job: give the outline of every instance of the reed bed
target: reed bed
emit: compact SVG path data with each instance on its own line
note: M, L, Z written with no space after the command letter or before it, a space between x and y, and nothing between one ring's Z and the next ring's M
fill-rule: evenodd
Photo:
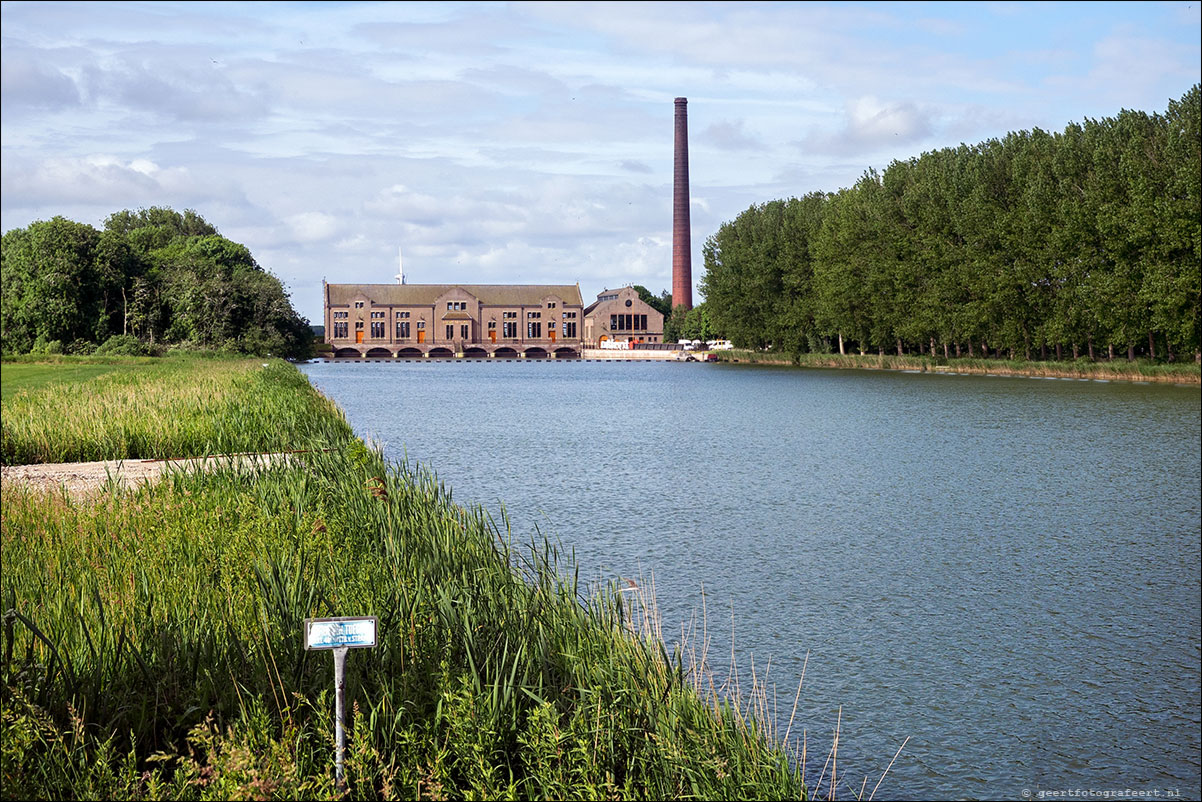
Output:
M264 464L252 480L236 472L176 473L160 486L110 491L89 504L4 486L0 522L5 569L0 577L2 705L2 793L5 798L218 799L234 798L612 799L807 798L802 766L773 739L762 685L754 684L751 703L725 692L698 693L706 673L666 649L646 605L615 587L586 592L556 548L541 539L519 545L480 510L459 508L431 474L404 464L390 464L349 435L330 446L341 418L335 417L289 447L307 452L289 466ZM302 619L329 615L377 615L380 644L349 655L347 698L353 702L344 794L333 788L332 659L302 648Z
M59 382L8 396L3 403L0 446L4 464L17 464L204 456L224 453L287 450L300 438L328 439L348 436L349 427L330 401L309 390L304 376L281 360L208 360L192 358L133 364L87 380Z
M1169 382L1188 384L1202 383L1202 371L1196 363L1157 363L1146 360L1128 361L1093 361L1085 360L1050 362L959 357L949 359L919 355L833 354L794 354L740 350L716 352L719 361L758 364L794 365L803 367L935 371L981 375L985 374L1096 379L1105 380Z

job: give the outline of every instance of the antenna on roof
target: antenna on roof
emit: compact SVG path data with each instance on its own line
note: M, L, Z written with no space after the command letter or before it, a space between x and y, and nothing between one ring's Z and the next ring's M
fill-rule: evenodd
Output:
M403 285L405 284L405 279L403 271L403 261L402 250L400 246L398 246L398 273L395 277L398 284Z

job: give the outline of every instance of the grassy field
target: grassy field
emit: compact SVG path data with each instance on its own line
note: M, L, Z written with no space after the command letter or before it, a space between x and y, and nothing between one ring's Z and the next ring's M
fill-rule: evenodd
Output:
M210 454L287 450L300 438L329 439L346 436L350 429L334 407L312 392L302 392L308 383L294 368L279 360L262 361L255 359L220 360L193 358L153 360L138 358L93 364L81 362L46 365L5 364L0 449L4 464L15 464L205 456ZM9 387L10 371L15 387Z
M180 799L525 799L801 799L807 796L801 764L757 713L768 710L762 686L746 699L719 695L704 668L664 649L642 596L578 587L575 568L544 541L518 545L479 511L456 507L432 475L389 463L352 436L341 417L288 365L256 370L228 363L195 368L222 398L242 398L245 381L278 409L320 409L295 421L283 447L306 451L295 465L266 467L251 480L238 473L178 474L158 486L111 492L87 503L4 485L0 523L4 562L0 593L3 614L0 773L3 798ZM345 795L333 787L332 659L301 647L302 619L330 615L378 615L379 646L349 656L347 698L353 706ZM124 399L153 396L173 409L186 378L169 370ZM247 423L237 406L216 404L214 430L238 430ZM76 415L110 390L94 390L53 414ZM37 405L17 407L25 414L47 414Z

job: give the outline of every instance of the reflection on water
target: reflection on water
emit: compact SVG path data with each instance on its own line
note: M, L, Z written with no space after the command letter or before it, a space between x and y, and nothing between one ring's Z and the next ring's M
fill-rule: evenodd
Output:
M462 502L507 509L517 535L537 529L575 550L583 578L654 577L666 640L704 610L712 664L720 676L728 670L732 640L744 685L752 659L779 689L776 713L786 727L803 661L810 659L793 732L806 731L811 755L826 752L841 709L839 771L857 791L865 774L870 790L904 738L911 738L880 792L892 798L1019 798L1024 789L1200 793L1200 527L1200 395L1197 387L684 364L501 362L307 364L310 380L344 407L357 432L383 442L390 457L429 464Z

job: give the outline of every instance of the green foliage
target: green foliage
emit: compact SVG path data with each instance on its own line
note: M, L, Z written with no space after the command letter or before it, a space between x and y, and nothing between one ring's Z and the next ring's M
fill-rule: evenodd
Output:
M127 492L114 487L89 503L3 486L1 601L5 614L1 648L4 795L28 798L338 798L332 785L331 662L327 654L305 651L298 636L303 618L346 613L374 614L380 622L378 647L352 652L347 662L347 698L353 702L346 767L347 798L805 798L799 773L738 704L698 694L699 681L642 624L638 604L612 588L586 594L551 545L540 541L516 548L482 510L457 508L435 477L403 464L390 466L352 437L330 408L291 443L307 452L286 465L175 474L163 484ZM280 365L257 390L316 397L295 369ZM164 372L159 385L176 384L179 376ZM233 369L228 380L239 384L246 375Z
M1115 117L1069 125L1058 135L1035 129L970 146L948 148L890 164L882 174L870 169L855 185L825 197L820 193L752 206L706 241L703 286L712 323L738 346L792 353L856 350L953 356L1005 356L1031 360L1069 351L1095 358L1117 351L1166 361L1199 359L1202 281L1200 181L1199 86L1195 86L1163 115L1123 110Z
M58 217L5 233L3 240L3 297L0 317L4 354L29 352L39 343L102 343L114 336L135 338L147 348L181 344L195 348L303 358L311 355L312 341L307 323L296 314L280 281L259 267L246 247L223 238L191 209L183 213L157 207L136 212L124 211L108 217L104 232ZM130 347L121 344L121 353L131 353Z

